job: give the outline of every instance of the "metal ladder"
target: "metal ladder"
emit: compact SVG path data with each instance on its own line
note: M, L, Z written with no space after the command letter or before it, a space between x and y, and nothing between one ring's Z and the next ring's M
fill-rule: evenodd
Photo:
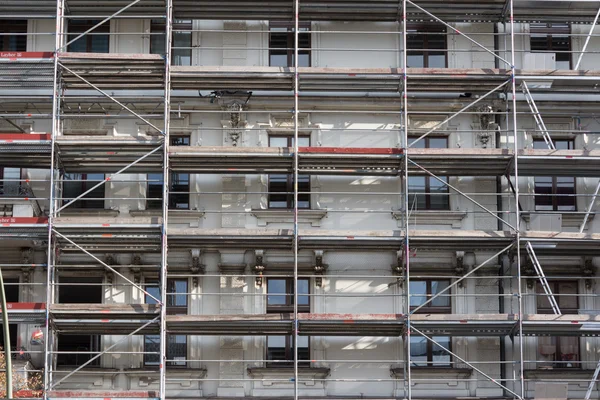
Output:
M594 387L600 373L600 361L599 361L594 372L592 379L589 385L585 396L585 400L589 400L591 396Z
M522 81L521 86L524 95L528 105L531 111L539 131L542 133L542 136L547 145L549 149L556 150L555 146L547 129L544 123L540 113L534 101L527 85L525 81Z
M526 249L529 255L532 260L535 270L540 280L545 293L548 298L550 304L555 314L560 315L561 313L558 303L553 295L546 278L541 267L530 242L527 242Z

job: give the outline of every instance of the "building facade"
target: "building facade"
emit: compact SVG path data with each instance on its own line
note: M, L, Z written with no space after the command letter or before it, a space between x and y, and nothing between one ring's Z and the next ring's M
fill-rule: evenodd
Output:
M600 31L596 28L598 6L589 2L501 1L476 2L320 1L221 2L176 0L101 1L0 1L0 262L7 295L11 341L17 373L42 384L22 383L17 389L48 398L407 398L549 398L590 398L600 396L594 377L600 358L597 270L600 260L600 226L595 216L600 174L598 103Z

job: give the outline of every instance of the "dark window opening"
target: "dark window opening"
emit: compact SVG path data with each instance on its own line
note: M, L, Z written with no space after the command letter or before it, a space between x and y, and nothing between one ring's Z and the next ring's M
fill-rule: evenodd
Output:
M10 346L12 351L18 352L21 349L18 349L18 324L9 324ZM0 348L4 350L4 329L0 329ZM16 358L16 354L11 354L11 358Z
M167 314L172 315L183 315L187 314L188 304L188 280L184 279L167 279ZM167 367L186 367L187 351L187 335L173 335L169 334L167 337ZM147 293L145 297L146 304L157 304L156 300L148 295L150 295L160 300L161 296L159 282L156 280L147 280L145 287ZM144 352L160 352L160 335L145 335L144 340ZM144 365L151 366L156 366L160 364L160 354L144 354Z
M88 353L91 352L100 352L100 335L75 335L59 334L58 339L57 352L68 352L68 354L57 354L57 366L67 366L71 367L76 366L80 366L88 361L97 354ZM86 366L100 366L100 357L98 357Z
M105 175L96 173L90 174L81 174L74 173L70 174L65 174L63 180L63 205L68 203L82 194L92 188L100 182L105 180ZM73 203L68 207L82 209L104 209L105 185L101 185L84 196Z
M294 209L294 175L290 174L269 174L268 195L268 204L269 208L278 209ZM306 175L298 175L298 209L310 209L310 176ZM294 147L294 136L269 136L269 147ZM299 147L306 147L310 146L310 137L302 135L299 139Z
M109 44L110 22L105 22L90 32L68 46L68 52L109 53ZM70 19L68 23L68 41L71 41L97 24L102 20L86 20Z
M409 208L416 210L450 210L449 191L449 186L430 176L410 176L408 181L409 199ZM448 148L448 137L425 137L414 144L412 148ZM448 176L437 176L443 181L448 183ZM409 144L418 138L419 137L409 137Z
M58 294L58 299L59 303L64 304L82 303L87 304L99 304L103 303L103 293L102 278L86 277L61 277L59 281ZM96 354L85 354L85 352L98 352L100 349L100 335L76 335L58 334L58 351L72 352L72 354L57 354L57 365L62 366L79 366L91 359ZM100 358L96 358L89 366L100 366Z
M580 342L578 337L559 337L553 336L549 337L541 336L538 339L538 368L581 368L580 360ZM555 299L558 304L562 314L578 314L579 305L578 302L578 281L551 281L548 282ZM547 296L542 288L541 283L536 282L536 293L537 313L542 314L554 314Z
M270 66L285 67L295 67L294 59L295 51L295 24L283 22L270 22L269 27L269 58ZM311 43L310 22L302 22L299 24L298 43L298 67L311 67Z
M426 23L421 24L409 24L407 28L407 63L409 68L447 68L447 44L446 29L442 24Z
M293 313L294 309L294 278L267 278L267 313ZM294 336L267 336L267 352L266 357L268 361L279 361L277 362L270 362L265 365L274 368L281 367L289 367L293 366L294 354ZM298 312L306 313L310 312L310 279L297 279L298 303ZM298 365L301 367L310 367L310 363L305 361L310 359L310 338L305 336L298 336Z
M62 304L80 304L82 303L99 304L103 303L103 293L102 278L86 277L61 277L59 282L58 295L58 302Z
M556 53L556 69L571 69L571 47L570 26L567 24L553 23L534 23L530 25L530 45L532 53L539 52Z
M190 66L192 57L192 20L175 20L172 25L172 51L171 61L173 65L182 66ZM165 55L165 24L164 20L151 20L151 37L150 50L151 54L156 54Z
M535 211L576 211L576 181L575 177L534 177L535 187ZM558 140L552 140L557 150L570 150L574 149L574 140L570 139L562 139ZM533 144L535 149L549 149L543 139L536 139Z
M8 303L14 303L19 302L19 294L20 290L19 285L19 278L3 278L6 301ZM1 344L3 342L0 342L0 346Z
M16 51L23 52L27 50L27 36L25 35L27 32L27 20L3 20L0 26L0 51Z

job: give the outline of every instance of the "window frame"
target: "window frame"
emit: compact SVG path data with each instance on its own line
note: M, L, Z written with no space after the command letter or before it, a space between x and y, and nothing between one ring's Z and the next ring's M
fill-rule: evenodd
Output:
M448 306L435 306L427 305L419 309L416 313L419 314L452 314L452 306L451 297L446 297L448 300ZM416 365L417 367L438 368L447 368L453 365L452 355L449 353L449 362L442 365L432 365L433 361L433 353L434 343L425 338L426 343L427 360L425 366ZM452 283L450 278L446 279L432 278L425 278L421 279L414 279L409 282L409 288L411 283L416 282L426 282L425 302L428 300L435 295L432 292L432 282L446 282L448 287ZM448 350L452 351L452 337L449 337L449 343ZM411 311L420 306L418 305L414 306L410 306L410 298L409 300L409 307ZM434 337L447 337L442 335L437 335ZM415 335L415 337L423 337L425 336ZM448 294L452 294L449 291Z
M294 278L290 277L268 277L265 279L266 289L266 310L267 314L278 313L294 313ZM291 362L266 362L266 367L273 368L283 367L287 368L293 366L294 348L294 335L267 335L265 341L265 361L271 361L269 354L269 337L285 337L285 360L293 360ZM280 280L285 281L285 298L286 304L282 305L269 305L269 294L268 290L269 286L269 281ZM308 304L302 305L298 303L298 312L306 313L310 313L311 295L311 278L299 278L298 281L306 281L308 292ZM308 357L304 360L298 360L298 366L302 368L306 368L310 367L310 336L306 338L308 344L306 350ZM277 297L282 295L280 293L276 293Z
M286 68L294 67L294 62L293 58L295 53L295 37L294 32L295 26L295 22L273 21L269 21L268 32L269 33L268 40L268 54L269 66L273 66L272 57L276 53L285 51L286 59ZM312 67L312 42L311 21L301 21L299 24L299 45L298 54L308 54L308 67ZM286 34L286 49L273 47L272 42L272 34ZM300 47L304 35L308 36L307 47ZM284 31L273 31L272 28L284 28L288 30ZM300 32L308 32L304 34Z
M15 20L3 20L0 26L0 43L0 51L10 51L23 52L27 51L27 35L20 35L22 34L28 34L28 21L25 19L19 19ZM16 38L16 48L11 48L11 38ZM19 35L6 35L11 33L15 33Z
M442 68L448 68L448 45L447 30L445 26L431 22L421 22L419 23L409 23L407 27L407 37L406 46L407 56L423 56L423 67L416 67L419 68L439 68L441 67L430 67L429 57L434 54L429 53L444 53L444 65ZM437 49L429 48L429 36L442 36L444 43L444 49ZM423 48L412 50L410 45L411 35L414 36L423 41ZM409 30L414 30L414 32L410 34ZM408 65L407 68L416 68Z
M267 201L268 209L277 210L289 210L294 209L294 174L268 174L267 191ZM298 191L302 193L298 195L299 203L307 203L307 206L300 206L297 208L310 210L312 205L311 196L311 185L312 181L310 175L299 175ZM285 192L273 191L271 178L276 175L281 176L286 175L287 178ZM293 141L295 136L283 134L273 134L268 136L268 143L271 148L271 140L277 138L283 138L287 139L287 148L293 148L294 146ZM271 205L272 201L271 199L273 195L285 193L286 199L286 207L276 207ZM309 134L303 135L299 135L299 139L307 138L309 142L308 147L311 143L311 138ZM300 189L305 184L299 179L308 179L307 190Z
M72 46L81 40L85 40L85 53L98 53L103 54L110 53L110 21L107 21L90 32L90 34L86 34L75 42L70 44L67 48L67 52L72 52ZM70 19L67 25L67 41L71 41L73 39L96 25L103 20L99 19L81 19L83 20ZM93 36L101 36L100 33L104 33L107 41L107 52L101 51L102 52L93 51ZM75 27L80 28L75 31L71 29Z
M416 194L414 196L418 205L418 196L424 196L425 200L425 208L422 210L444 211L448 211L451 209L450 200L450 189L448 185L443 185L444 191L447 195L439 197L447 199L443 208L432 208L432 203L431 184L432 180L437 181L436 179L430 176L422 176L425 180L425 191L422 195ZM447 149L449 146L449 136L426 136L419 141L423 141L425 149L430 149L430 139L445 139ZM421 136L408 136L409 143L420 137ZM449 183L449 176L438 176L438 178L446 180L446 183ZM411 199L409 207L412 207L413 202ZM411 191L409 189L409 199L411 195ZM432 147L436 149L441 147ZM410 181L408 186L410 189ZM421 177L420 175L415 177Z
M76 197L80 195L99 183L99 181L91 182L87 180L88 175L102 175L105 179L107 174L95 173L72 173L63 175L62 190L62 203L64 205L73 200L71 198L65 198L65 183L69 183L74 185L79 185L79 195L75 196ZM106 189L105 185L101 185L93 191L89 193L85 196L79 199L69 206L70 208L85 209L90 209L94 210L105 209L106 205L105 201L106 193ZM95 190L102 191L103 197L102 199L86 198L86 196L94 195ZM63 179L68 175L81 175L81 178L76 182ZM102 202L102 208L97 206Z
M577 359L571 368L563 366L570 361L562 361L561 340L566 338L559 336L552 336L555 340L555 350L554 355L555 359L552 363L554 368L563 369L582 369L581 348L581 338L577 336ZM573 284L577 291L574 296L577 302L576 307L574 308L568 308L560 307L562 314L578 314L580 305L579 292L579 283L577 280L569 279L561 280L548 280L548 283L553 294L560 295L560 288L561 284ZM555 314L551 307L540 307L538 300L540 296L546 296L542 288L541 292L537 289L541 289L540 282L536 282L535 286L536 298L536 314ZM535 365L539 368L544 366L540 363ZM539 345L536 352L539 359ZM555 299L560 303L560 296Z
M163 174L161 173L146 174L146 201L145 210L156 210L162 208L162 187L164 183L162 180ZM168 208L171 210L189 210L191 206L190 199L190 195L191 175L188 173L173 172L169 174L169 190L172 190L173 184L179 175L187 175L187 194L173 194L169 193L169 203ZM170 146L191 146L191 135L175 135L170 137ZM184 197L187 196L187 202L188 206L186 208L173 206L175 199ZM160 187L160 196L155 196L150 194L151 185ZM161 179L160 183L156 182L149 182L151 175L158 175ZM160 198L157 200L147 200L153 198ZM183 139L183 143L177 142Z
M555 53L556 57L555 61L558 63L559 55L566 54L569 60L569 69L573 69L573 59L571 51L573 47L571 33L571 26L568 24L563 24L566 26L557 26L550 22L551 23L540 23L530 24L529 30L530 38L530 49L531 53ZM553 45L553 37L561 37L566 36L568 43L568 53L563 53L564 49L557 52ZM534 50L532 47L532 43L533 35L539 35L540 37L545 34L546 36L546 45L545 49L538 49ZM564 63L564 60L559 61Z
M191 31L193 30L193 20L182 20L174 19L172 26L171 46L174 47L176 39L176 36L180 35L185 32L176 32L179 31L189 31L189 49L172 49L171 56L171 61L172 65L183 66L192 66L192 56L193 34ZM159 33L164 33L166 29L166 23L162 20L151 19L151 26L150 30L152 34ZM189 56L190 62L189 64L185 64L178 62L178 52L182 53L187 52L186 56ZM152 38L156 35L150 35L150 54L158 54L165 55L157 51L160 49L155 49ZM163 44L164 42L164 36L163 38Z
M189 297L187 294L184 296L186 305L182 306L172 305L172 299L176 296L178 292L169 291L172 288L177 288L177 282L185 282L186 288L186 294L189 290L189 279L183 278L167 278L167 297L166 306L167 315L187 315L189 306ZM183 369L187 368L188 361L179 361L172 360L172 356L173 348L170 347L170 339L177 337L185 337L184 349L185 360L189 359L188 358L189 342L188 335L173 335L167 334L166 357L167 359L166 366L172 368L179 368ZM160 360L156 361L147 360L151 357L157 357L157 354L143 354L143 364L146 368L160 365ZM144 283L144 290L148 290L149 287L156 287L160 289L160 279L146 279ZM153 337L157 337L160 335L144 335L143 346L143 351L147 353L148 339ZM156 304L154 300L145 295L144 300L144 304Z
M534 208L536 212L570 212L577 211L577 182L576 177L573 177L573 195L572 197L574 210L559 210L558 181L558 177L554 176L543 177L539 176L534 178ZM548 194L538 195L538 178L552 178L552 193ZM552 205L552 210L542 210L543 204L538 204L541 198L546 198L550 197ZM553 143L562 142L569 142L568 149L575 149L575 139L553 139ZM544 139L534 138L533 143L533 147L537 143L545 143Z

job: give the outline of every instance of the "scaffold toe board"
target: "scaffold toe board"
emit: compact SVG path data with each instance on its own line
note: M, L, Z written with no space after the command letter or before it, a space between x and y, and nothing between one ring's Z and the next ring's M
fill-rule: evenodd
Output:
M109 390L98 390L94 391L90 390L52 390L47 392L48 400L70 400L83 398L93 400L110 400L114 399L123 400L137 400L141 399L154 400L159 400L158 393L155 391L147 391Z
M132 5L121 13L122 17L130 17L143 15L149 17L160 17L165 15L166 0L143 0L138 3L131 5L133 0L104 0L100 1L80 0L65 0L66 7L70 15L97 17L107 17L112 15L126 7Z
M9 323L39 324L44 323L46 319L46 303L13 302L9 302L5 305L7 306L8 318Z
M29 52L7 51L0 51L0 88L5 89L35 89L52 88L54 75L54 55L50 52Z
M51 146L51 135L44 133L0 133L0 167L40 168L50 168Z
M60 62L64 67L61 75L65 89L90 89L90 84L102 89L137 89L159 89L164 88L164 60L162 56L151 54L68 53L58 53Z
M173 149L169 152L171 168L175 171L186 171L200 173L225 173L229 174L268 173L290 173L293 169L293 148L260 147L182 147ZM400 167L402 156L402 150L397 148L360 148L302 147L299 150L299 170L302 174L319 175L384 175L397 176Z
M81 251L78 246L90 251L131 251L137 250L156 251L160 249L161 229L162 217L123 218L93 217L78 216L66 217L56 217L54 226L59 234L56 240L63 251Z
M162 153L158 151L144 158L144 156L163 144L161 138L143 137L86 136L61 136L56 139L61 164L66 172L94 172L103 171L109 173L114 173L131 164L127 171L132 173L139 172L162 172Z
M167 316L167 330L174 334L203 335L285 335L292 334L294 325L293 314L287 313L275 314L228 315L181 315ZM400 336L404 330L404 316L397 314L330 314L298 313L298 331L302 335L341 336Z
M44 217L0 217L0 238L5 239L18 239L41 240L46 240L48 237L47 233L48 231L48 218Z
M563 314L559 315L536 314L524 315L522 336L600 336L600 315L584 314Z
M292 322L294 318L289 314L261 314L257 315L167 315L167 331L174 334L203 335L287 335L292 333L293 326Z

